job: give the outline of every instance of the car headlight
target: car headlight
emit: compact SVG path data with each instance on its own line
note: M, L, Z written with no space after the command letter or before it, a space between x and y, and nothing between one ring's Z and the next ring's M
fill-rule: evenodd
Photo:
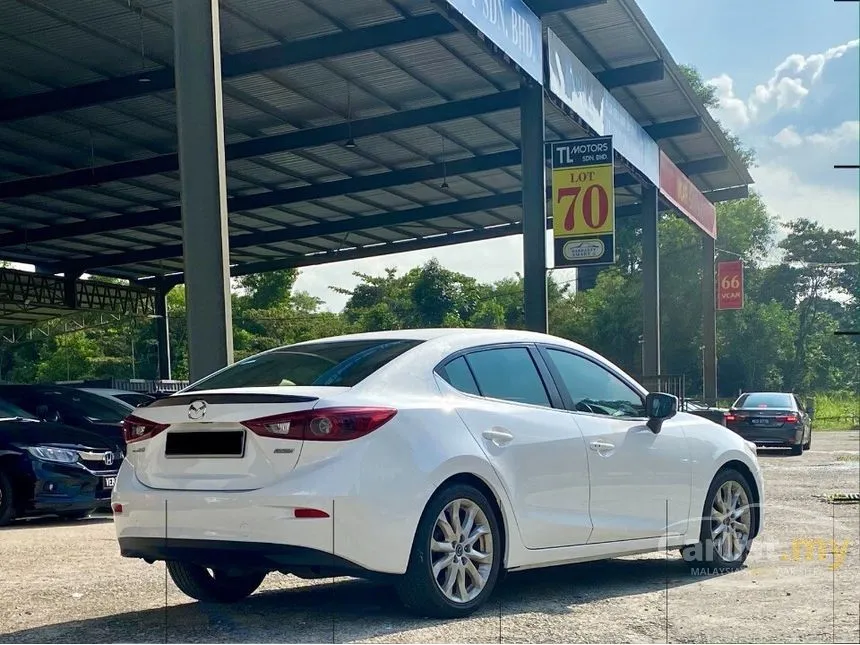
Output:
M46 461L61 463L77 463L79 455L76 451L67 449L43 446L30 446L25 448L30 454L39 459Z

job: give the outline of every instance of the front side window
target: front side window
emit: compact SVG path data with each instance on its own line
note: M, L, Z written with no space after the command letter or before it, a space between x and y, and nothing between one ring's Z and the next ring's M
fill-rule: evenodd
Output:
M352 387L394 359L423 342L416 340L382 340L331 341L292 346L247 358L187 388L185 392L208 390L256 387L319 386Z
M575 411L617 417L647 417L643 399L637 392L603 367L581 356L564 351L553 349L547 349L547 355L559 374L563 385L570 396Z
M550 407L550 403L544 384L528 350L524 347L506 347L497 349L481 350L466 355L466 359L482 396L514 402Z

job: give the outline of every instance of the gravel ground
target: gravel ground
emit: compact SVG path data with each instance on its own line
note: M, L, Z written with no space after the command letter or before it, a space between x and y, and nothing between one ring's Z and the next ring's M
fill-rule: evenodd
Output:
M743 570L718 577L692 575L675 554L660 554L511 574L486 610L462 622L418 620L406 615L387 588L351 580L309 582L276 574L269 576L261 589L247 601L233 606L209 606L191 602L165 580L165 567L119 557L111 519L95 518L69 524L46 519L23 522L0 532L0 641L7 642L544 642L772 642L860 642L860 505L829 505L815 496L835 492L859 492L858 432L816 432L812 450L801 457L762 453L768 497L766 526ZM804 546L794 555L792 540L818 540L825 552L807 557ZM835 561L831 555L834 534L837 542Z

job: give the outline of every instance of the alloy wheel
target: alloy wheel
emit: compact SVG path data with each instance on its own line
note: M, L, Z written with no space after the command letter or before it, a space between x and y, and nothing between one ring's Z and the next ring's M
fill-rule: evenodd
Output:
M430 540L430 563L433 576L439 589L449 601L459 604L470 602L480 595L487 583L493 567L494 545L491 526L486 515L477 503L468 499L455 499L445 506L437 518Z
M742 485L736 481L731 480L722 484L715 494L711 511L711 537L714 549L725 562L735 562L742 558L749 542L752 516L748 496Z

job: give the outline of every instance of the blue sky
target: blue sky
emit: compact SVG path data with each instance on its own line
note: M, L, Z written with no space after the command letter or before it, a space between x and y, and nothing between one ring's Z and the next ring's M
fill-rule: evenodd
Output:
M638 0L639 4L677 62L694 65L706 80L714 80L722 103L715 115L757 151L759 165L750 172L769 209L783 221L803 216L816 218L826 227L855 230L860 226L860 204L857 171L833 170L833 163L858 163L860 147L860 3L817 0ZM522 240L519 236L490 241L304 269L296 286L324 299L330 309L339 310L346 298L329 290L328 285L348 286L355 283L351 271L379 274L388 266L405 271L435 256L447 267L490 282L522 270ZM760 86L760 100L752 98Z

